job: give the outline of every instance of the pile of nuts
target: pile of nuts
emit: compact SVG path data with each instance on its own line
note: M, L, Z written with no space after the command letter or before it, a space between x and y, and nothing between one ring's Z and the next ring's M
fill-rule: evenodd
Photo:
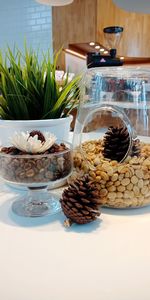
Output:
M142 143L140 145L141 149L141 153L140 157L130 157L129 155L123 163L118 163L117 161L105 159L102 154L103 149L101 140L91 140L93 141L84 142L81 147L75 150L74 157L75 172L72 177L79 176L86 172L95 183L99 192L99 196L101 200L101 204L106 207L120 208L137 207L146 206L144 205L150 204L150 145Z
M0 163L0 168L1 176L6 180L10 182L21 183L44 183L57 180L64 178L70 174L72 167L72 163L71 150L67 148L64 144L56 145L52 147L51 153L47 153L35 155L26 155L23 153L18 154L18 150L12 147L6 148L1 148Z

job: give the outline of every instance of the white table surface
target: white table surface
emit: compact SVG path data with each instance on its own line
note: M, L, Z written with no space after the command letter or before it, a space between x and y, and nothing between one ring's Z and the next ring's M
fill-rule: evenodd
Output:
M0 299L5 300L102 300L150 300L150 207L131 210L119 210L103 209L101 216L98 220L90 224L84 225L73 225L68 229L63 228L64 215L61 213L52 217L32 218L25 218L16 216L11 210L11 205L16 196L14 192L7 190L1 185L0 200Z
M0 186L0 300L150 300L150 206L139 209L123 210L103 209L100 218L95 222L85 225L73 225L69 229L65 229L63 225L64 217L63 212L52 217L49 216L40 218L25 218L17 216L11 211L11 206L19 191L10 189L2 184ZM58 189L58 193L61 195L62 189Z

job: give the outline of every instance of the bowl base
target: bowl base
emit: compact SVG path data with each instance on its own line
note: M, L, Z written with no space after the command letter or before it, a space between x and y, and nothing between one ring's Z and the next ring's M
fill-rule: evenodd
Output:
M40 201L39 197L36 201L36 199L27 199L27 196L21 197L12 204L12 211L16 214L20 216L29 217L39 217L49 215L53 215L58 213L61 211L61 207L60 202L59 203L60 198L58 195L47 192L46 195L44 192Z

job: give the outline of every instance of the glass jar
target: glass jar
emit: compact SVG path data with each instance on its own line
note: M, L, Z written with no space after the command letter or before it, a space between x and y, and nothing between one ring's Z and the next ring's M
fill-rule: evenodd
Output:
M150 129L149 121L150 115L150 71L146 68L141 68L118 67L114 68L101 68L89 69L85 75L83 95L81 99L74 131L74 163L75 169L74 176L81 176L87 173L97 186L102 205L108 207L118 208L141 207L150 204Z

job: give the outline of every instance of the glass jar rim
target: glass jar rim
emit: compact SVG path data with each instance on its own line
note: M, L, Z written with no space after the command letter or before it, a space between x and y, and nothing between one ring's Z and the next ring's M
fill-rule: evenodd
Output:
M22 159L20 158L27 159L36 159L49 158L55 156L61 156L71 151L72 151L73 147L72 148L72 143L65 141L60 141L58 140L59 143L63 143L68 146L69 146L69 148L58 152L51 153L45 154L47 153L43 154L45 153L37 154L31 154L33 153L29 154L30 153L26 154L15 154L17 155L9 153L8 154L4 152L0 152L0 157L13 158L17 158ZM2 146L1 148L3 148Z
M120 118L127 129L129 134L129 144L128 149L126 153L122 159L119 163L122 163L127 157L130 153L133 145L133 142L135 138L135 133L133 129L130 121L126 114L120 109L117 106L113 105L114 106L108 105L103 104L98 107L90 111L87 115L83 123L81 128L80 139L79 144L80 142L80 148L81 154L82 154L84 159L87 161L86 157L85 156L84 152L82 148L82 142L83 144L82 137L82 136L85 125L90 117L91 116L95 113L100 112L106 111L111 112L117 113L119 118ZM88 162L88 163L92 169L94 169L93 168L92 164Z

